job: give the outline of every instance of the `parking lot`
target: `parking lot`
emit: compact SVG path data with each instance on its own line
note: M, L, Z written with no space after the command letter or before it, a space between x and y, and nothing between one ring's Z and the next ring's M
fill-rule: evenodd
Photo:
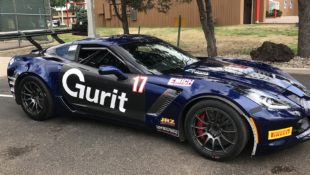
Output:
M141 129L107 121L102 121L64 116L57 116L49 121L39 122L29 119L15 102L13 98L0 96L0 175L13 174L104 174L212 174L216 175L241 174L308 174L310 171L310 149L309 151L310 142L299 144L290 148L266 155L251 158L249 155L250 150L247 150L236 159L228 162L216 162L205 159L192 150L188 143L181 143L177 140L172 138ZM0 87L0 94L5 94L10 95L4 70L1 66ZM293 75L310 89L309 75Z

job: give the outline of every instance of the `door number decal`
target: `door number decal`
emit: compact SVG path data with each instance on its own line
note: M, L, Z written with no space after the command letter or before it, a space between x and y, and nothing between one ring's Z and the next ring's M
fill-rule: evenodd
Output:
M134 81L132 92L133 90L133 92L142 93L144 92L144 88L146 84L148 78L144 76L136 76L134 79L133 77Z

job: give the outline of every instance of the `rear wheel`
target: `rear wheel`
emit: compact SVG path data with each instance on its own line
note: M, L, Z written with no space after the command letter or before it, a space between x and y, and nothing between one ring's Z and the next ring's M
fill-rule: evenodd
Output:
M18 90L19 90L20 97L21 103L22 108L29 117L35 120L42 121L42 120L46 120L52 117L54 112L54 105L52 97L49 91L46 86L41 80L37 78L32 76L28 76L21 80Z
M241 116L232 108L226 104L222 102L214 100L204 100L194 105L188 112L185 121L185 133L188 140L193 147L201 154L207 158L217 160L224 160L233 158L240 154L241 151L243 150L247 143L249 135L247 129L246 124Z

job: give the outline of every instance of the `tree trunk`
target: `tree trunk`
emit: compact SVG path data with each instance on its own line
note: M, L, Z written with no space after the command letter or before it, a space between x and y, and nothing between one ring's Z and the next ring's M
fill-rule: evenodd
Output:
M300 0L298 1L299 9L299 27L298 46L298 55L301 57L306 58L310 58L310 1L308 0Z
M122 16L122 22L123 30L124 34L129 34L129 27L127 15L127 0L121 0Z
M197 4L199 12L201 25L207 42L207 46L208 56L212 57L217 56L217 49L215 35L214 28L214 24L212 12L212 8L210 0L205 0L205 7L202 0L197 0Z
M125 34L129 34L129 28L127 14L127 0L121 0L121 10L122 14L119 13L116 3L116 0L112 0L112 4L114 8L114 11L117 17L121 22L122 23L123 33Z

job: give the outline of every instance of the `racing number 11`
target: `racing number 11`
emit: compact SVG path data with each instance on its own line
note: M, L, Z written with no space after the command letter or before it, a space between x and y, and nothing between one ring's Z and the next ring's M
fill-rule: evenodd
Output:
M132 88L133 92L142 93L144 92L144 88L146 84L147 80L147 77L143 76L138 76L132 79L134 79L133 90Z

